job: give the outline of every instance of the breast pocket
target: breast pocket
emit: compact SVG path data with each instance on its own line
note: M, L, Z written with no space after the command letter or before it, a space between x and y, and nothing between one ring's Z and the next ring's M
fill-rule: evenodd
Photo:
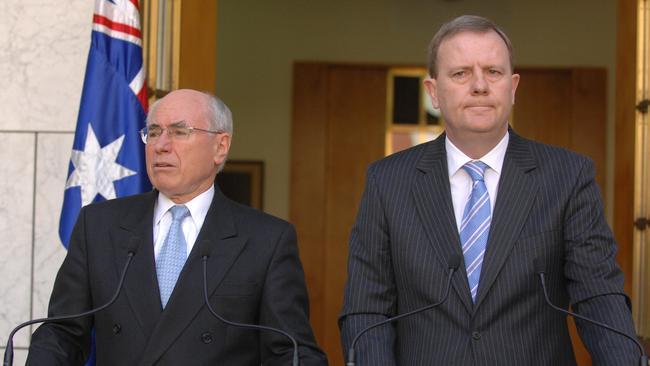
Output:
M211 297L210 302L217 313L231 321L246 323L257 323L260 310L260 302L262 289L260 284L253 282L222 282L217 288Z

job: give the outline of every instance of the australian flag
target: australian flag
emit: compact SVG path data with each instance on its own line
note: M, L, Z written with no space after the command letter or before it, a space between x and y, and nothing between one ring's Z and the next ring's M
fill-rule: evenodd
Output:
M140 193L152 189L147 177L144 156L144 146L139 137L139 130L144 127L147 108L147 102L139 8L137 0L95 0L90 47L77 122L59 226L59 235L63 244L67 249L72 230L81 207L93 202ZM94 341L92 351L86 365L95 365Z
M147 177L144 158L144 146L139 137L139 130L144 127L147 107L146 85L142 51L142 36L138 0L95 0L90 48L73 145L60 220L59 232L62 243L67 248L72 230L81 207L94 202L140 193L152 189Z

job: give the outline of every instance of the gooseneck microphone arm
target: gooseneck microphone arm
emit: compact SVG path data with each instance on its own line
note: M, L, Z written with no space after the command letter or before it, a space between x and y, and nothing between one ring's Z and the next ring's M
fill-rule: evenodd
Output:
M446 301L450 291L452 278L454 273L458 268L460 264L460 255L452 255L448 261L448 272L447 285L443 296L441 300L435 303L427 305L423 307L415 309L406 313L400 314L371 325L365 328L356 335L352 342L348 352L348 359L345 366L355 366L355 348L362 335L375 328L424 311L437 307Z
M545 280L545 270L543 264L539 258L535 258L534 263L535 271L539 277L546 303L555 310L592 324L611 331L617 334L621 335L635 343L641 354L639 365L644 366L648 366L648 359L643 347L635 337L631 336L625 332L598 321L594 320L573 312L567 310L557 306L550 301L547 290Z
M116 291L110 300L106 303L97 308L86 311L82 313L44 318L31 320L23 323L14 328L9 335L4 355L4 359L3 366L13 366L13 338L16 332L26 326L38 323L55 323L91 315L107 308L113 304L118 298L122 288L126 275L128 269L137 250L139 242L140 241L133 237L129 243L127 260L122 270Z
M274 332L283 335L289 339L293 345L293 353L292 366L299 366L299 357L298 344L293 336L283 330L267 326L252 324L240 323L227 320L217 313L212 307L209 301L207 287L207 261L209 257L209 242L201 242L201 256L203 264L203 289L204 301L210 313L219 320L224 323L231 326L241 328L253 330L262 330Z

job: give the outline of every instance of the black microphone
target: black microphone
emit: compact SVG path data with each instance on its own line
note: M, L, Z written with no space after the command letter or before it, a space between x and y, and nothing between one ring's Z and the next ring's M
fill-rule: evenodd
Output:
M552 308L558 311L576 318L606 329L623 336L633 341L639 349L641 354L639 365L644 366L648 366L648 359L643 347L635 337L629 335L623 331L619 330L608 325L556 306L550 301L546 287L545 280L545 270L543 262L538 258L534 258L534 265L535 271L539 277L546 303Z
M203 240L200 244L200 251L203 264L203 287L204 301L210 313L220 321L228 325L240 328L255 330L262 330L269 331L281 334L288 338L293 343L293 353L292 366L299 366L299 357L298 344L295 339L288 333L280 329L262 325L241 323L230 321L217 314L210 304L208 296L207 275L207 261L210 255L210 242L207 240Z
M13 338L16 332L28 325L39 323L51 323L64 321L91 315L105 309L114 303L117 299L120 293L127 271L138 248L140 240L136 237L132 237L127 245L128 253L127 260L123 268L116 291L111 299L105 304L99 307L82 313L76 314L59 316L48 318L43 318L31 320L23 323L14 328L9 335L4 355L4 359L3 366L13 366Z
M385 324L390 323L409 316L434 308L445 302L449 294L453 275L460 265L461 259L460 255L454 254L448 259L448 274L447 285L443 296L441 300L435 303L392 317L371 325L359 332L355 337L352 342L348 352L348 360L345 366L355 366L355 347L361 336L370 330Z

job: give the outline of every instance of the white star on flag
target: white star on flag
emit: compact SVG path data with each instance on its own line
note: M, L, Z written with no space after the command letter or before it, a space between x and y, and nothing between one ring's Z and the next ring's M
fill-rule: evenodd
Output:
M65 189L73 187L80 186L82 202L82 206L86 206L92 202L97 194L101 194L106 200L116 198L116 194L113 182L137 173L115 162L121 149L124 138L124 134L115 140L102 148L98 141L90 123L89 122L84 151L74 150L72 152L71 161L75 168L66 183Z

